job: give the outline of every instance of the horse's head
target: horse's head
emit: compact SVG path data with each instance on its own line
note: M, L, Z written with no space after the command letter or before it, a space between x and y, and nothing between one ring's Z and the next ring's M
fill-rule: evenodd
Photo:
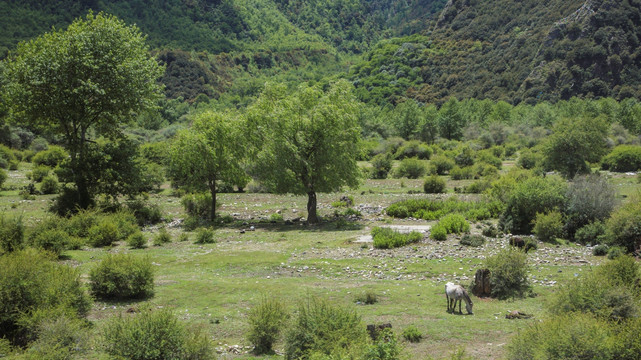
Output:
M468 302L466 302L466 310L468 313L469 314L473 315L473 304L470 300L468 304Z

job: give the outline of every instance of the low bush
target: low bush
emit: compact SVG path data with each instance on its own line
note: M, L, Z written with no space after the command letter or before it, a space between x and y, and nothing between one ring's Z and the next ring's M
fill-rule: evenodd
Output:
M178 237L178 241L181 242L189 241L189 235L186 233L180 233L180 235Z
M60 164L64 160L68 157L68 154L61 146L51 145L47 150L41 151L35 154L32 159L32 162L37 165L45 165L53 168Z
M145 298L153 295L154 283L154 274L151 262L148 258L140 258L127 254L109 254L96 266L90 270L90 281L91 291L94 296L104 299L128 299Z
M450 214L445 216L439 221L438 225L444 227L448 234L452 233L457 234L469 232L470 228L469 223L465 219L465 217L459 214Z
M202 327L189 326L180 322L177 316L168 310L156 310L144 309L134 316L115 316L110 319L105 327L103 335L105 350L109 355L119 359L141 360L160 359L183 359L202 360L215 359L215 352L210 340Z
M638 194L633 197L631 201L627 203L614 212L606 222L606 231L605 238L609 244L625 248L627 252L632 253L641 247L641 221L641 195Z
M8 177L7 172L0 168L0 189L2 189L3 185Z
M461 238L460 243L462 245L474 247L479 247L485 244L485 239L483 236L479 235L474 235L466 234Z
M341 306L327 300L315 297L309 297L299 305L297 315L285 337L285 358L289 360L307 358L313 354L319 354L329 356L347 355L354 352L358 353L367 345L367 335L360 317L354 309Z
M451 169L449 173L452 180L460 180L473 179L476 177L476 173L474 168L472 167L465 167L463 168L456 166Z
M554 242L557 238L562 237L563 231L563 218L561 214L557 211L552 211L546 214L540 213L539 212L536 216L533 232L539 240L546 242Z
M448 235L447 229L443 226L439 224L437 224L431 228L430 234L430 238L436 241L445 241L447 238L447 233Z
M10 218L6 217L2 214L0 214L0 255L3 253L7 253L22 249L24 245L24 236L25 230L22 221L22 217L14 217Z
M171 237L165 227L161 228L160 229L154 238L153 242L155 246L160 246L167 243L171 242Z
M483 227L482 234L484 236L494 238L498 237L500 233L499 232L495 225L490 225L484 228Z
M626 249L620 246L613 246L608 249L608 251L607 255L608 259L613 260L621 256L626 254Z
M40 185L40 192L45 195L50 194L57 194L60 190L60 185L56 177L52 176L45 176L42 180L41 184Z
M454 163L455 162L443 155L439 155L433 157L430 161L430 165L438 175L444 175L448 173L454 167Z
M593 175L575 177L569 185L566 195L567 201L564 211L567 219L565 227L565 231L570 239L574 238L578 229L590 223L597 221L605 221L611 214L617 203L615 189L605 176Z
M271 214L269 219L271 223L279 223L284 221L283 215L278 213L275 213Z
M524 244L523 250L527 253L531 250L536 250L538 249L538 245L537 240L529 237L525 239Z
M74 359L83 355L86 351L88 347L88 337L89 331L87 322L83 320L63 314L64 315L41 321L34 330L35 335L37 339L31 344L25 353L26 359L44 359L59 360Z
M187 194L182 197L181 201L187 214L191 216L207 219L210 218L212 201L211 194L209 193L194 193L192 194Z
M363 357L365 359L388 360L395 360L399 359L401 349L398 344L395 333L390 329L383 329L378 335L377 339L373 343L367 347Z
M618 172L631 172L641 170L641 146L635 145L620 145L613 149L611 153L605 156L602 161L602 169Z
M598 244L600 245L596 245L592 250L592 254L595 256L603 256L607 255L609 248L607 245L603 244Z
M399 178L403 178L403 177L411 179L417 179L425 175L427 170L426 166L423 161L416 158L406 158L401 161L398 167L395 171L395 177Z
M85 315L91 306L90 299L87 295L81 282L79 273L72 267L56 263L49 253L31 248L0 256L0 313L0 336L10 340L12 344L24 346L35 338L37 327L42 321L54 318L64 314L73 317L81 317Z
M27 178L28 178L33 181L38 183L42 181L45 177L49 175L51 169L49 166L43 165L37 165L39 166L35 166L31 172L27 174Z
M251 309L248 315L248 319L250 327L247 338L254 347L254 353L258 355L265 354L269 354L273 353L272 346L277 341L282 330L289 316L285 305L280 301L271 297L263 297L258 305Z
M406 158L416 157L422 160L427 160L431 157L432 153L432 149L428 145L416 140L406 141L401 147L399 147L395 154L395 158L399 160Z
M403 329L402 335L404 339L408 341L413 343L417 343L420 342L423 336L419 329L415 326L411 325Z
M401 233L390 228L374 227L371 232L373 239L373 247L380 249L388 249L400 247L420 241L424 236L419 232L415 231L408 233Z
M604 241L604 236L606 231L606 227L603 223L599 221L595 221L584 226L577 230L574 237L576 241L582 244L588 244L592 245L599 244Z
M370 175L371 179L383 179L387 178L389 173L392 168L392 157L387 153L385 154L379 154L373 157L371 161L372 169Z
M130 248L135 249L141 249L145 247L146 247L147 241L144 236L142 232L138 231L130 235L127 239L127 243Z
M142 226L152 224L156 224L162 221L163 217L162 212L159 206L155 204L150 204L146 203L143 199L135 199L126 202L127 207L133 214L136 219L139 226Z
M522 251L513 247L507 247L495 255L488 257L485 261L484 267L490 270L491 296L502 299L522 297L531 290L527 274L529 267L527 263L527 255Z
M483 220L498 216L501 212L502 204L498 201L460 201L455 197L451 197L445 200L413 199L400 201L392 204L386 209L386 213L390 216L398 218L403 218L412 217L427 220L437 220L448 214L455 213L461 213L471 220Z
M31 237L30 241L30 245L34 247L49 251L53 253L58 256L65 250L67 246L70 242L70 238L68 234L64 231L60 229L49 229L38 233Z
M378 302L378 298L375 292L374 292L370 290L359 294L355 296L354 302L368 305L372 305Z
M89 209L80 211L68 219L65 223L65 230L72 236L84 238L89 236L89 232L90 228L91 228L99 223L100 217L99 212L94 209Z
M101 222L91 227L88 231L88 235L87 239L89 244L93 247L100 247L111 246L115 242L119 240L119 235L118 228L114 222L109 219L103 219Z
M446 192L446 183L443 179L436 175L433 175L426 178L423 185L424 192L430 194L442 193Z
M214 238L214 232L212 229L206 228L199 228L196 232L196 238L195 243L200 244L209 244L217 242Z
M517 161L517 165L525 169L533 169L538 166L543 162L543 155L539 153L533 152L529 149L525 149L520 152L519 157Z

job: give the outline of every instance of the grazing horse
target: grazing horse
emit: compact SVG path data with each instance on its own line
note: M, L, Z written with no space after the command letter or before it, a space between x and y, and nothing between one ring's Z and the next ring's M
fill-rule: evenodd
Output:
M448 308L447 311L454 313L455 311L456 303L458 300L459 306L459 313L462 314L461 305L461 301L465 299L466 305L466 309L469 314L473 314L472 310L473 304L466 290L460 285L456 285L450 282L448 282L445 287Z

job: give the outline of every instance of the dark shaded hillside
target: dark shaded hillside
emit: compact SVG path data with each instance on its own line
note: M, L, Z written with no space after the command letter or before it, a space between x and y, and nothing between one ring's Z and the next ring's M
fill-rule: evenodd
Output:
M640 95L640 74L641 58L638 46L641 35L641 3L637 0L594 0L504 1L450 0L431 29L420 37L415 36L382 41L366 57L365 61L352 69L350 76L357 84L362 99L379 103L394 102L406 96L428 103L441 103L450 96L461 98L489 98L517 103L524 101L531 103L544 100L556 101L574 96L597 97L609 96L620 98Z

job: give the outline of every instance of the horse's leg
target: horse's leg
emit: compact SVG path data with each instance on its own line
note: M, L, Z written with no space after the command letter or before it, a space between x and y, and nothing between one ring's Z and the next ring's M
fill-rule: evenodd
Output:
M463 315L462 314L461 306L462 304L462 299L460 298L458 299L459 309L459 314Z
M448 295L447 294L446 292L447 309L448 314L450 310L450 300Z

